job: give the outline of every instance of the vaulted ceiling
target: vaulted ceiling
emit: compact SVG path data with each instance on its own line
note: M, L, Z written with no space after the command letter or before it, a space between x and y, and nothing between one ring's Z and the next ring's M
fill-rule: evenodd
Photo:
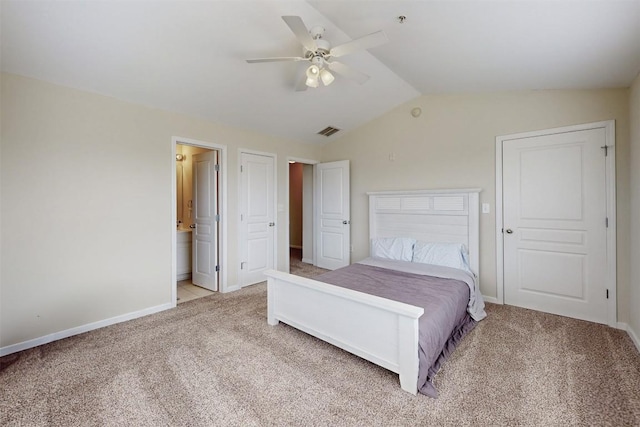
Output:
M424 94L549 89L583 89L628 87L640 69L640 0L613 1L482 1L359 1L353 0L267 1L1 1L1 70L126 100L302 142L321 143L337 137L414 98ZM332 85L299 92L293 91L309 63L303 62L245 63L246 58L301 55L302 47L282 19L283 14L300 16L308 28L319 25L325 28L324 38L334 46L379 30L386 32L389 43L339 58L341 62L371 76L362 86L339 75ZM329 138L315 134L329 125L343 130ZM401 24L398 16L407 17Z

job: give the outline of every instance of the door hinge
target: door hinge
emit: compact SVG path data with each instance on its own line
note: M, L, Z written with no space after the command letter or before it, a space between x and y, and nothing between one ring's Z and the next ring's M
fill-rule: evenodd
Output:
M604 149L604 152L606 158L608 155L608 147L610 147L606 145L601 147L601 148Z
M607 288L606 293L606 299L609 299L609 291Z
M215 164L214 166L214 170L216 171L220 171L220 166L219 164Z
M220 222L220 215L218 214L215 215L215 220L216 222Z
M243 167L241 164L240 169L241 174L243 171Z
M241 262L241 270L244 269L244 264L245 266L246 262Z
M607 229L609 225L608 217L606 217L605 220L605 225Z
M218 272L220 271L220 266L218 265L215 266L215 271Z

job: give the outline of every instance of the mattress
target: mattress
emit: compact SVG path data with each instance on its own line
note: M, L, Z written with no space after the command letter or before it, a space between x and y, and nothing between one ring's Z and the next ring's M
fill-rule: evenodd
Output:
M410 269L417 272L400 271L392 268L394 264L367 260L366 263L358 263L314 277L315 280L423 308L425 313L419 318L419 359L418 392L431 397L437 397L437 391L433 384L433 379L442 364L462 339L477 323L470 315L468 311L473 294L470 285L461 280L427 275L409 264Z

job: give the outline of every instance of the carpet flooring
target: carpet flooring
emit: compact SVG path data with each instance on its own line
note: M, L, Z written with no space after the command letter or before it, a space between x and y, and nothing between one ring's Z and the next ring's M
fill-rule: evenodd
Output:
M313 277L323 273L329 271L301 261L301 251L292 248L290 259L290 273L293 274L304 277Z
M640 356L627 334L609 327L513 307L488 304L488 316L463 341L435 378L439 399L410 395L400 389L397 375L280 323L273 327L266 324L266 285L262 283L228 294L217 294L180 304L177 308L65 339L2 358L0 374L0 426L315 426L502 425L545 426L640 425Z

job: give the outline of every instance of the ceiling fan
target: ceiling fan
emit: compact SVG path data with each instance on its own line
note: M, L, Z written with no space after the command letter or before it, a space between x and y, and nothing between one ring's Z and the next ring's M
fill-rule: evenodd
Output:
M365 83L369 78L369 76L333 59L343 56L358 50L368 49L389 42L386 34L381 30L332 48L329 42L322 38L325 29L317 25L308 30L299 16L282 16L282 18L294 34L303 47L303 55L296 57L277 57L250 59L245 60L249 63L275 62L286 61L307 61L311 64L307 69L302 79L296 86L296 91L304 91L307 87L318 88L320 80L326 86L332 83L335 78L331 71L353 80L361 84Z

